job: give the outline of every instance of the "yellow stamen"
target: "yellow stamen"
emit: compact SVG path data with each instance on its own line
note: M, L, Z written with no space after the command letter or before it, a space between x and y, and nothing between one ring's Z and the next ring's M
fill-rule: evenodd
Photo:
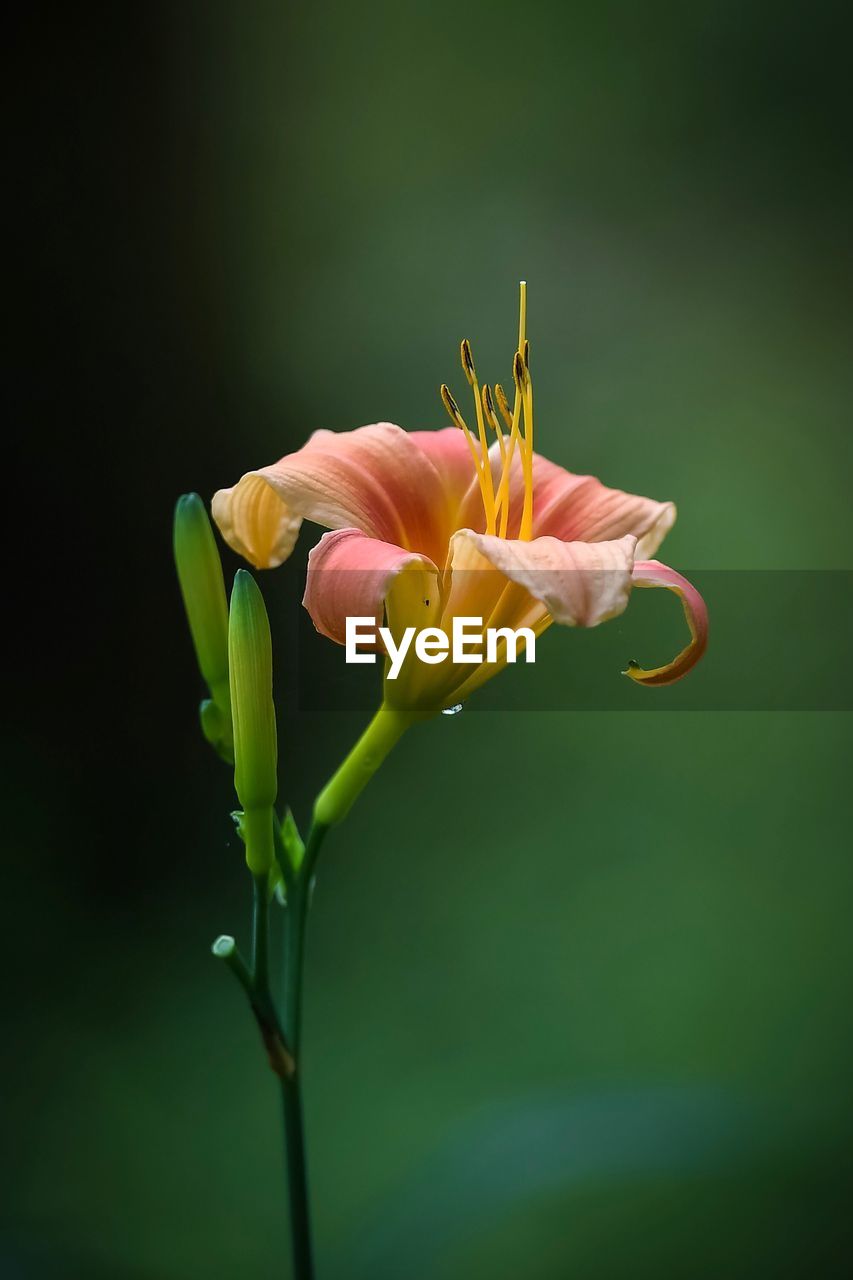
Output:
M462 417L457 404L448 387L442 383L440 390L441 398L454 426L468 433L468 428Z
M494 502L491 473L487 451L482 451L464 419L454 398L446 385L442 384L440 391L442 400L454 426L463 431L474 463L488 524L490 509L492 513L492 524L486 531L494 533Z
M518 346L513 361L515 394L512 412L501 384L494 384L494 399L487 383L480 391L470 344L467 339L461 341L460 352L462 367L474 395L478 441L465 422L453 397L446 386L442 385L441 396L453 424L463 430L474 461L485 513L487 532L501 537L506 539L510 512L510 475L516 447L520 450L523 484L523 502L518 537L528 541L532 535L533 513L533 395L530 371L530 349L526 334L527 300L526 281L520 281ZM494 483L486 433L486 422L495 433L500 453L501 470L498 484ZM509 434L505 437L495 410L495 399ZM522 414L524 426L521 430Z
M482 390L482 396L483 410L487 421L496 436L500 451L502 467L501 477L506 461L506 448L503 433L500 422L496 414L491 392L488 384L484 384Z
M517 440L520 449L524 490L522 515L518 535L520 539L529 540L532 531L533 489L532 461L533 457L532 406L532 387L529 370L529 343L526 335L527 313L527 281L520 281L518 346L513 365L513 374L515 385L515 398L513 410L513 428L511 434L506 469L506 484L503 477L499 492L505 495L505 506L501 512L501 527L505 530L508 517L509 496L508 491L510 470ZM519 430L522 408L524 413L524 434L520 435Z
M494 389L498 407L505 421L507 428L511 430L512 426L512 414L505 393L501 384L496 383Z
M480 445L483 463L481 478L481 484L486 520L486 532L492 534L496 532L495 505L494 490L489 449L483 414L480 391L471 349L469 341L465 338L460 345L460 352L462 367L473 393Z
M446 385L442 384L440 390L441 398L454 426L463 431L470 450L482 486L482 481L481 477L482 469L480 452L472 434L460 411L455 399Z
M514 354L513 369L513 374L515 385L517 395L523 395L524 385L526 374L526 369L523 358L520 350Z
M525 359L525 375L523 387L524 429L524 447L522 457L525 487L523 509L519 535L520 540L529 540L532 535L533 509L533 464L534 442L533 391L528 363Z
M472 385L476 376L472 353L469 341L467 339L463 339L460 345L460 356L463 370L470 385Z
M500 482L498 493L498 506L500 510L501 521L500 526L500 537L505 538L507 533L510 505L509 487L512 463L517 442L523 448L520 438L519 429L522 402L520 397L516 396L515 404L510 424L510 434L506 460Z

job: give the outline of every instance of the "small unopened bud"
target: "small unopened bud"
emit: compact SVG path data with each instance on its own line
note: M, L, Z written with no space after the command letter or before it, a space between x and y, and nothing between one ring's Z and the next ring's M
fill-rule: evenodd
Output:
M273 807L277 793L277 733L272 691L272 659L269 623L261 592L248 571L240 570L236 575L232 592L228 636L231 699L234 736L235 788L243 809L241 833L245 843L247 864L255 876L267 873L273 862Z
M176 506L173 529L174 557L182 596L200 672L211 693L211 698L201 703L201 722L204 735L226 760L233 760L228 664L228 611L221 562L208 516L199 495L193 493L181 496Z

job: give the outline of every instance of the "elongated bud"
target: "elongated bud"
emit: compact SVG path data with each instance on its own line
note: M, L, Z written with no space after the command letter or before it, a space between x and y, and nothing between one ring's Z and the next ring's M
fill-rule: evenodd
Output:
M233 761L233 747L228 668L228 611L221 562L210 522L203 503L196 493L181 496L176 505L173 529L174 558L184 605L200 672L212 696L201 704L201 719L203 734L225 760Z
M272 659L269 621L261 593L251 574L241 569L236 575L232 591L228 635L231 699L234 733L235 787L244 812L240 827L245 844L247 865L255 876L267 873L273 862L273 807L277 793L277 733L272 691Z

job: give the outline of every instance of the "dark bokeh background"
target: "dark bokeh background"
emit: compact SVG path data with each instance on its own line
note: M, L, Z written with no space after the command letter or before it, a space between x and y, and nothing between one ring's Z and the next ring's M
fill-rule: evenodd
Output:
M841 5L476 3L34 5L17 14L10 74L11 200L22 216L6 252L20 284L9 303L13 443L24 449L5 486L22 505L7 546L6 847L3 864L5 1177L0 1276L164 1280L287 1276L276 1091L237 993L207 951L219 930L247 934L247 878L230 828L231 782L196 733L199 688L170 565L170 509L181 490L205 494L299 444L309 430L390 418L410 426L442 425L436 384L456 377L457 340L467 334L492 378L506 373L519 275L529 279L540 442L555 460L680 504L666 559L697 571L849 568L851 329L849 36ZM642 692L644 713L476 711L426 725L406 739L324 855L311 929L307 1000L307 1108L321 1280L807 1276L847 1274L852 1153L849 714L834 711L677 711L667 693ZM365 717L281 707L282 792L301 817ZM568 707L595 637L551 636ZM288 633L300 558L263 582L275 628ZM732 619L706 663L738 666ZM835 577L820 614L838 652ZM832 675L816 628L817 649L794 657Z

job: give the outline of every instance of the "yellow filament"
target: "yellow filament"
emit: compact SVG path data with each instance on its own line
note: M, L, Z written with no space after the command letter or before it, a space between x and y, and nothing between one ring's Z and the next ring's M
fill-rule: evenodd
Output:
M495 383L495 397L507 428L511 430L512 424L512 416L505 393L500 383Z
M495 413L493 400L488 384L484 384L482 391L483 410L489 425L495 434L499 448L502 468L501 479L506 462L506 447L500 421Z
M524 501L519 536L520 540L529 540L532 534L533 506L533 398L532 381L530 377L529 369L526 365L522 391L525 422L522 461L524 472Z
M516 378L516 392L511 416L508 403L502 387L497 383L498 403L510 432L502 473L498 488L496 508L500 516L500 536L506 538L509 516L509 486L511 467L517 442L522 449L522 459L525 493L528 486L527 480L528 472L524 465L524 444L519 435L519 431L522 402L522 397ZM518 351L527 356L529 345L526 338L527 297L527 288L526 281L520 281L519 312Z
M506 457L499 486L497 504L500 511L500 536L504 539L507 535L510 503L509 496L509 487L512 462L516 445L520 441L519 428L522 403L521 399L517 394L510 424L510 431Z
M491 471L487 450L482 450L485 433L480 423L481 446L479 447L467 424L463 418L456 402L446 385L441 385L441 398L454 426L462 430L474 462L487 522L487 532L495 532L494 511L494 500ZM489 515L491 511L491 523L489 526Z
M495 504L493 479L479 386L470 346L467 339L461 343L461 357L463 370L466 374L473 394L483 466L481 483L486 521L486 532L493 535L496 531Z
M520 281L520 292L518 345L513 367L515 387L515 397L513 409L513 422L505 469L499 488L499 498L502 498L501 521L502 536L506 536L506 530L509 512L509 474L517 440L521 453L521 460L524 489L522 514L518 535L519 539L529 540L532 530L533 500L533 412L532 389L529 367L529 344L526 334L527 310L527 287L525 281ZM522 409L524 417L524 433L519 432Z
M499 448L501 464L500 485L504 484L504 476L509 474L509 461L506 443L500 422L494 410L494 406L487 383L483 389L483 407L490 425L495 433ZM499 537L505 537L508 520L508 503L504 502L502 508L499 488L495 501L495 532L499 532ZM500 516L500 532L497 527L498 516Z
M495 384L495 396L502 416L509 432L508 444L502 452L502 471L496 501L496 512L500 517L500 525L499 536L506 538L509 512L508 491L509 476L517 438L517 421L515 425L515 434L513 434L513 414L510 409L503 387L499 384Z

